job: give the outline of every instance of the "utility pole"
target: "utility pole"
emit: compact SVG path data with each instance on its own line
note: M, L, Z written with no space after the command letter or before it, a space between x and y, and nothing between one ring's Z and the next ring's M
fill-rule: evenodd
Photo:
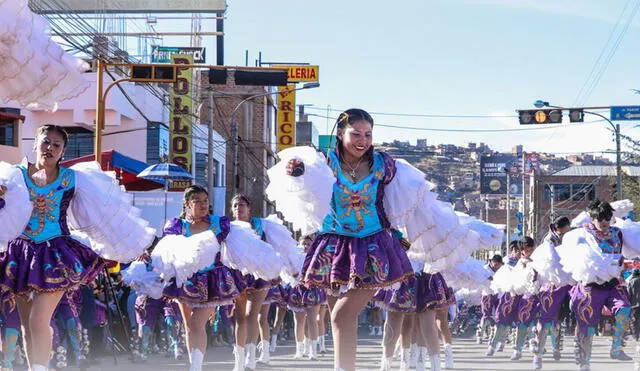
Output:
M555 219L555 208L554 210L555 198L554 185L549 185L550 191L550 205L551 209L550 210L550 215L551 221L552 223Z
M511 230L510 225L510 214L511 204L510 200L511 196L510 187L510 173L509 169L506 169L506 182L507 188L506 195L507 199L506 214L506 241L507 253L510 254L510 234Z
M522 179L522 215L522 235L523 237L527 235L527 224L526 220L527 214L526 189L526 154L523 150L522 155L522 169L521 173Z
M231 133L232 137L233 157L233 183L234 187L233 188L235 193L238 193L239 187L239 182L238 159L238 124L235 115L235 111L232 115L232 124Z
M207 169L207 187L209 195L209 201L212 208L214 204L214 175L213 142L213 133L214 111L214 101L213 90L209 88L209 111L208 134L208 146Z
M615 128L616 152L616 180L617 200L622 200L623 197L622 182L621 155L620 131L620 125L616 123Z

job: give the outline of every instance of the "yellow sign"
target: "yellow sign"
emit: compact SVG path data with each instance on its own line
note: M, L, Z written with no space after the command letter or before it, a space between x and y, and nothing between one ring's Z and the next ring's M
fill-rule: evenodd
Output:
M170 148L169 161L182 167L190 173L192 172L192 117L193 103L191 93L192 73L193 69L177 67L177 78L170 91L170 121L169 125L170 129ZM174 54L171 59L173 64L193 64L193 56L186 54ZM173 183L172 189L176 188L176 183Z
M295 146L295 90L295 85L288 85L285 87L278 87L278 97L277 101L278 107L276 137L277 135L277 152L289 147Z
M285 65L281 66L275 66L281 68L288 68L288 83L297 82L319 82L319 66L303 65Z

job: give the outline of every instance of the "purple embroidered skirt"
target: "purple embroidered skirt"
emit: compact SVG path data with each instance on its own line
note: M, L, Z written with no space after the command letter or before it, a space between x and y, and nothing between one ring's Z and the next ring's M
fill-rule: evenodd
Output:
M399 240L393 237L389 230L382 230L372 235L360 238L329 233L318 235L315 239L310 250L305 259L302 270L305 284L312 287L316 286L327 289L327 294L339 295L352 288L363 289L376 289L390 286L395 283L403 282L414 275L410 262Z
M431 274L427 273L420 273L415 276L417 281L416 288L416 312L423 312L428 309L436 309L450 306L452 299L455 300L452 290L447 285L443 277L440 273Z
M193 306L209 306L226 304L230 304L236 296L240 295L247 288L245 279L240 271L225 266L221 264L209 270L196 273L188 279L181 287L177 287L174 279L164 289L163 294L167 297L179 300L187 303Z
M309 307L319 305L326 301L326 295L325 290L317 287L309 288L303 285L298 285L290 288L288 298L288 308L295 312L305 310Z
M416 293L417 279L411 276L406 282L402 282L397 289L381 289L374 295L373 299L377 305L389 311L397 312L410 313L416 311Z
M18 238L9 242L7 251L0 256L0 272L4 272L0 280L0 287L5 293L11 292L17 295L26 295L33 291L39 292L66 291L93 280L103 269L105 261L91 249L69 236L60 236L37 244L30 240L22 238Z

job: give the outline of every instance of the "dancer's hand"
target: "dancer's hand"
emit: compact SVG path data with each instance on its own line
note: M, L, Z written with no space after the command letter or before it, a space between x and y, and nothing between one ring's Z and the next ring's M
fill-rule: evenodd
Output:
M304 167L304 163L298 159L292 159L290 160L289 160L286 167L287 172L287 176L288 175L295 177L298 177L304 174L305 169Z
M0 185L0 197L2 197L6 194L7 190L7 187L3 185Z

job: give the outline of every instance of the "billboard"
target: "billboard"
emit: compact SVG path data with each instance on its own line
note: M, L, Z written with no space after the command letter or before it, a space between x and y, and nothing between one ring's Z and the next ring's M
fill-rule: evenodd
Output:
M153 45L151 52L151 63L171 63L171 54L188 54L193 56L193 64L202 64L206 63L206 49L203 47L172 47Z
M520 156L509 154L495 154L491 155L485 155L480 158L480 193L488 195L506 195L507 191L507 174L501 169L509 169L510 185L510 192L512 196L518 196L522 195L521 160Z
M295 85L288 85L286 86L279 86L278 89L277 102L278 106L276 131L277 151L294 146L296 137L295 128L296 113L295 110Z
M213 13L226 11L226 0L116 0L96 0L92 1L86 0L59 0L55 1L33 0L29 0L28 3L30 9L34 12L40 14L50 14L91 13L188 13L209 12Z
M192 174L192 120L193 104L191 92L193 70L189 68L177 68L177 80L172 86L169 93L170 111L170 133L170 148L169 161L182 167ZM192 64L193 60L192 55L186 55L174 54L171 59L173 64ZM170 189L183 189L191 185L190 181L183 182L173 182Z

